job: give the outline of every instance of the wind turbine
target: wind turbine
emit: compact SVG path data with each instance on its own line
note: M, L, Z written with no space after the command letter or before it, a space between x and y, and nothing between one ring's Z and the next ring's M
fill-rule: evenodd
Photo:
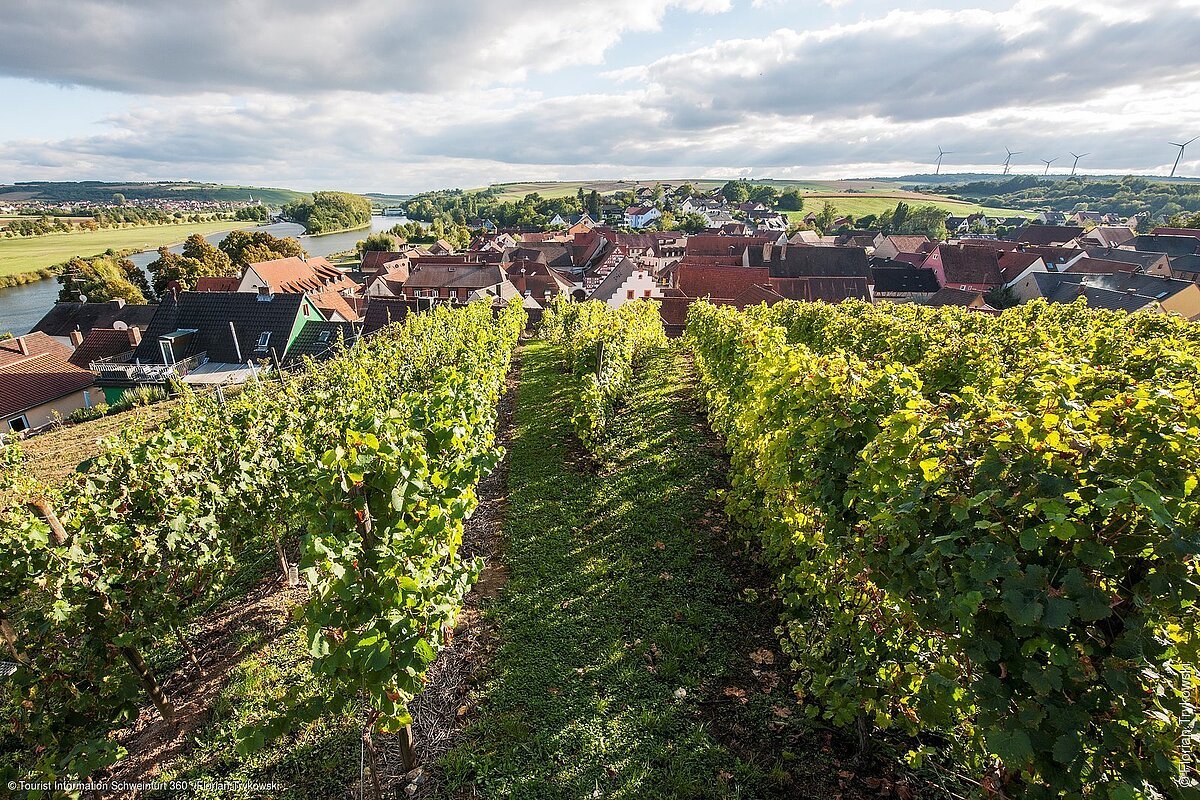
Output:
M1010 170L1011 158L1016 155L1021 155L1020 151L1014 152L1006 147L1007 156L1003 166L1003 175L1008 175Z
M1049 160L1039 159L1043 163L1046 165L1044 175L1048 175L1048 171L1050 166L1053 162L1057 161L1059 157L1056 157Z
M1077 166L1080 159L1090 154L1091 153L1077 154L1071 152L1070 155L1073 155L1074 161L1070 174L1073 177L1076 171Z
M953 151L943 151L939 144L938 149L938 156L936 162L935 176L936 175L940 174L940 168L944 155L952 154Z
M1175 173L1183 154L1185 147L1200 137L1194 137L1183 143L1178 143L1170 142L1171 145L1179 148L1179 152L1173 166L1169 177L1174 177Z

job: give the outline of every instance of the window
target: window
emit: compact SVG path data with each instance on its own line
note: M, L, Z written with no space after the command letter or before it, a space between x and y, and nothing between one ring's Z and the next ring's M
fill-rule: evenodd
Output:
M90 393L86 388L83 392L83 400L85 409L91 409L92 405Z
M646 289L648 290L644 290L643 297L646 298L650 298L652 295L652 290Z
M632 301L635 297L635 291L631 289L627 291L627 299Z
M328 330L322 330L319 334L318 338L321 343L326 343L329 341L332 331Z
M271 331L263 331L260 335L257 341L256 350L261 350L265 351L268 347L271 334Z
M29 429L29 424L26 415L19 415L19 416L9 419L8 424L11 431L16 432L21 432Z
M173 351L173 347L171 341L164 339L160 339L159 343L161 352L163 357L163 363L168 366L175 365L176 361Z

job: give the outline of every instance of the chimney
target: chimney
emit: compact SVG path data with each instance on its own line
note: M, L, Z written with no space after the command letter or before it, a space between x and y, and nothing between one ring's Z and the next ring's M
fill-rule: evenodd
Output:
M26 338L23 336L15 339L18 350L21 355L28 356L30 355L30 350Z
M129 327L127 333L131 346L135 347L140 344L142 337L142 333L139 327Z
M78 348L82 343L84 338L82 332L78 328L69 332L69 337L72 347Z

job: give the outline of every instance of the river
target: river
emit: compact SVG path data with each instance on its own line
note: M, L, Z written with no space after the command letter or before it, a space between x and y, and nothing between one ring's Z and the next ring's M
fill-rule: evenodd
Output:
M52 278L30 284L0 289L0 332L9 331L18 336L29 332L56 302L60 286L57 280ZM298 238L310 255L318 257L353 249L358 241L366 237L367 229L316 236L300 235L303 229L300 225L284 222L268 224L251 230L264 230L278 237L292 236ZM373 216L371 222L370 232L379 232L410 221L403 217L389 216ZM149 250L129 256L130 260L143 269L157 258L157 250ZM216 244L226 236L228 232L219 232L205 237L210 243ZM181 243L170 248L178 253L183 249Z

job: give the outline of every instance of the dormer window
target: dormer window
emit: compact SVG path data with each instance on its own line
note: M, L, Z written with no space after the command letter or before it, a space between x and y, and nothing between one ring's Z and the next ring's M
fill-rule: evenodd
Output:
M318 338L319 342L324 343L328 343L332 332L327 329L319 332Z
M264 331L259 335L257 342L256 350L261 351L266 351L268 347L271 334L271 331Z

